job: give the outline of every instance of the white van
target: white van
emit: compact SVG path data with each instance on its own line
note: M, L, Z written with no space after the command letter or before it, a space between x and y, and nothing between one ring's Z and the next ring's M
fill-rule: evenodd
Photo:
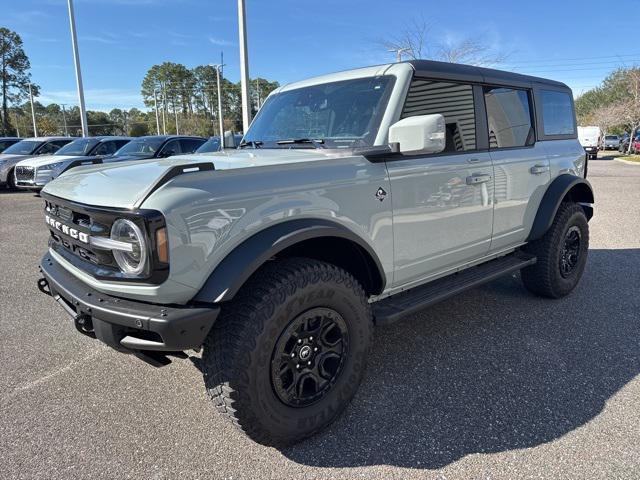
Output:
M598 148L600 143L601 132L599 127L595 126L578 126L578 140L585 150L587 154L589 159L596 159L597 157Z

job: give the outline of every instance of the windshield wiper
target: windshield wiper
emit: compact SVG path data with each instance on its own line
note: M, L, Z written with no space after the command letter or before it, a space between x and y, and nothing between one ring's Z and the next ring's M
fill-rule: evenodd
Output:
M247 141L243 140L238 146L238 148L243 148L248 146L252 146L254 149L259 148L263 145L263 141L257 141L251 140Z
M321 139L301 138L296 139L292 139L282 140L275 142L279 145L292 144L301 144L308 143L312 144L316 148L327 148L323 145L325 140Z

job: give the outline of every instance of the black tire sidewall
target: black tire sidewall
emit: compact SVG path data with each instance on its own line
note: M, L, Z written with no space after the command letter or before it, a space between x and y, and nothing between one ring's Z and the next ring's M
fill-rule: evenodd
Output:
M366 364L366 359L371 345L372 325L368 308L364 308L360 299L346 284L322 281L318 283L310 283L285 298L265 321L265 327L256 340L256 347L251 357L251 362L246 373L251 394L249 399L250 407L256 419L277 443L287 443L309 436L329 423L346 406L357 390ZM323 307L332 309L341 315L345 321L349 337L349 350L341 373L332 389L319 401L309 406L297 408L285 405L276 395L273 389L271 375L271 359L275 345L281 334L295 317L314 307Z
M552 287L557 296L564 296L573 290L580 280L586 265L588 253L589 237L588 225L584 212L580 209L578 210L573 210L564 223L558 225L554 237L553 247L552 255L548 256L552 264L549 269L552 273ZM581 242L578 260L578 264L574 268L572 272L566 278L562 276L560 269L560 260L565 237L569 229L576 225L580 231Z

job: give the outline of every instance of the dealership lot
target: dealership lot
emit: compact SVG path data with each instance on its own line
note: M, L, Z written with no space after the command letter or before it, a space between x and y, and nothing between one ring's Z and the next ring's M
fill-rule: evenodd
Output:
M130 356L123 356L77 333L65 313L36 289L37 263L44 250L48 233L44 227L40 199L29 193L0 193L0 236L2 243L0 290L0 466L4 478L332 478L357 477L376 478L473 477L512 478L516 477L637 478L640 471L640 168L607 158L590 162L589 178L596 193L596 213L591 225L591 249L587 269L578 290L564 300L548 301L528 294L515 277L505 278L435 306L399 324L379 329L364 383L346 412L323 433L295 447L280 451L253 444L215 413L205 396L196 356L156 370Z

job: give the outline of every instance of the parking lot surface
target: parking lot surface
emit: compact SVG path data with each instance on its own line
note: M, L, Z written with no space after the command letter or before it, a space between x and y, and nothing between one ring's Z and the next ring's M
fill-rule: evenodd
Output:
M591 247L587 268L579 288L567 298L555 301L536 298L523 289L517 276L504 278L432 307L398 324L378 329L365 380L348 410L322 434L292 448L278 450L254 444L216 414L205 395L197 360L178 360L164 368L154 369L132 356L121 355L76 332L65 312L36 289L37 264L46 247L47 233L43 223L41 199L30 193L0 193L0 478L136 478L165 479L228 478L639 478L640 473L640 167L604 159L590 162L589 178L594 187L597 204L591 227Z

